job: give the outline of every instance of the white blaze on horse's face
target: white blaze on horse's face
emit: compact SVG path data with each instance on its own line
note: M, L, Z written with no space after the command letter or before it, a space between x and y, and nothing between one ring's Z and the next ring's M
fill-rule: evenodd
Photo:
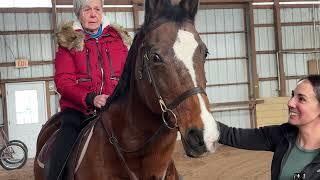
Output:
M188 70L192 79L194 86L198 86L194 83L196 83L196 77L193 60L194 53L197 47L198 47L198 43L195 39L193 34L187 31L182 30L178 30L177 37L173 47L175 54L176 58L184 63L185 66ZM211 152L215 150L214 143L218 140L219 134L216 121L215 121L213 117L206 107L205 103L202 96L199 93L197 96L199 100L201 112L200 116L204 125L204 139L207 149Z

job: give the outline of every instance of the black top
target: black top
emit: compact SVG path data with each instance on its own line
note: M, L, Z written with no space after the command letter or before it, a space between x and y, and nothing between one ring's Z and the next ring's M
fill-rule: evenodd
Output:
M259 128L247 129L235 128L229 127L219 122L218 122L220 130L220 136L219 143L223 144L237 148L251 150L271 151L274 152L271 168L271 180L278 180L281 170L283 166L282 162L289 153L293 146L296 141L297 136L298 132L298 128L294 126L287 123L280 125L267 126ZM313 160L310 164L309 164L303 169L302 173L305 173L305 180L320 180L320 155L318 154Z

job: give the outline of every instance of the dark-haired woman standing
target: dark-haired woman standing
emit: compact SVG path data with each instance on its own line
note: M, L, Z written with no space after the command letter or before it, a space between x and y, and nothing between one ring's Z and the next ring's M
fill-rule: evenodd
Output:
M274 152L271 169L271 180L320 180L320 102L320 75L311 75L299 80L296 87L292 92L291 98L288 102L288 109L289 116L288 123L283 124L252 129L243 129L227 127L225 124L219 123L221 133L219 142L223 144L243 149L254 150L261 150Z

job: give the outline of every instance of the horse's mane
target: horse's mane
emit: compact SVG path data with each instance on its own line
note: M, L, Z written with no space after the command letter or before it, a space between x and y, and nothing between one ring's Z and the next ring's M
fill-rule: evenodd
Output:
M123 95L127 92L130 86L130 82L132 69L132 63L135 62L136 57L138 52L139 45L140 45L142 40L142 36L140 34L141 32L139 31L135 36L132 44L129 50L128 55L126 59L126 63L125 63L123 71L119 81L113 93L108 99L106 106L109 107L110 104Z
M171 22L181 23L185 21L186 20L193 20L186 11L186 10L178 5L171 5L169 1L165 5L165 6L162 10L157 16L153 18L152 22L148 22L143 24L141 28L138 31L135 36L132 44L129 50L124 69L118 84L115 89L113 93L108 99L108 101L106 105L107 108L115 101L120 97L124 95L128 90L130 86L130 81L132 73L132 67L133 69L132 63L134 63L137 57L139 48L144 38L146 32L158 26L164 22L173 21Z

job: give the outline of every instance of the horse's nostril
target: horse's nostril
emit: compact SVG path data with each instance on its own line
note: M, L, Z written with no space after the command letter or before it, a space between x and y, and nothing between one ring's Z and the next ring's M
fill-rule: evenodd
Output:
M187 135L187 139L189 140L189 144L194 147L204 146L205 144L203 137L203 135L202 130L197 129L193 128L191 129L190 129Z

